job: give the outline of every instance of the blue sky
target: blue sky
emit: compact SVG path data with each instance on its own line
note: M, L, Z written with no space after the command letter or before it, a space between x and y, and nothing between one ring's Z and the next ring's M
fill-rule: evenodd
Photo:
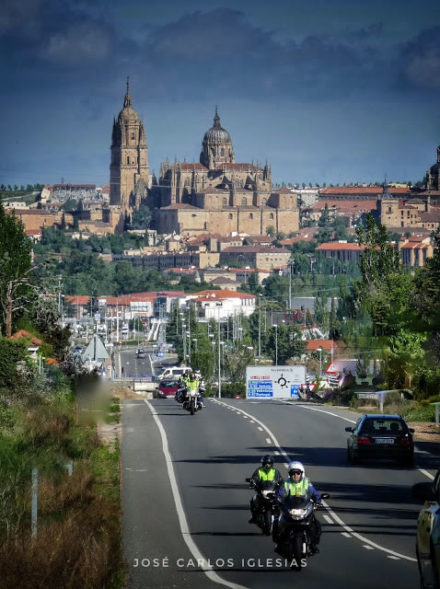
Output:
M1 126L0 141L0 183L12 184L72 182L101 184L108 182L112 121L122 107L126 79L129 75L133 103L145 122L151 170L157 172L164 158L198 161L204 132L211 126L216 104L224 127L231 133L237 161L268 161L272 167L274 181L334 183L382 181L385 175L393 181L420 180L435 159L440 137L440 2L432 0L310 0L234 1L222 0L150 1L118 0L3 0L0 9Z

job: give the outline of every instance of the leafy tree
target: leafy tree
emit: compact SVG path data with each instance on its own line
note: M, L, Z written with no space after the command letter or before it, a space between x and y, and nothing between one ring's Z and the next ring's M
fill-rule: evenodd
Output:
M424 359L425 353L423 345L425 339L424 335L401 329L395 335L390 337L389 342L389 348L386 367L386 378L390 387L412 387L414 376Z
M27 356L27 352L25 344L21 341L13 341L3 337L0 337L0 392L6 393L6 394L15 389L17 385L17 366L19 362L23 362Z
M284 365L289 358L300 357L304 352L307 343L302 338L301 330L296 326L278 325L278 328L272 327L271 328L265 343L265 352L271 357L274 364L278 359L278 365Z
M0 305L6 336L11 336L14 316L23 309L30 292L31 254L31 243L25 234L23 224L13 215L7 214L0 202Z
M358 244L366 246L360 259L361 279L354 284L355 301L366 309L372 318L375 335L395 335L399 329L414 321L414 317L411 300L413 285L412 277L404 272L400 262L399 253L388 241L386 228L375 221L371 214L366 217L366 226L357 228Z

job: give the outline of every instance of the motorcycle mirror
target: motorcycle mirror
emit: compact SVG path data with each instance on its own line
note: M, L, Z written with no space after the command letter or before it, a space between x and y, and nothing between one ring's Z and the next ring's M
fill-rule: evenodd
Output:
M321 497L322 499L326 499L330 498L330 494L326 493L321 493Z

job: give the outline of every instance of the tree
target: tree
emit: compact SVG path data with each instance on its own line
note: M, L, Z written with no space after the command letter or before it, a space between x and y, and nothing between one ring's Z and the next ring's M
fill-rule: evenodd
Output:
M12 332L12 325L15 314L23 309L30 292L31 272L31 243L25 234L23 225L16 216L7 214L0 202L0 305L6 336L10 336Z
M357 229L358 244L366 246L360 259L361 279L354 283L354 296L359 307L363 307L370 314L373 324L374 335L394 335L400 329L414 322L414 311L411 301L413 289L413 278L405 272L400 262L399 253L388 240L386 227L376 222L372 215L367 215L366 220L366 225Z

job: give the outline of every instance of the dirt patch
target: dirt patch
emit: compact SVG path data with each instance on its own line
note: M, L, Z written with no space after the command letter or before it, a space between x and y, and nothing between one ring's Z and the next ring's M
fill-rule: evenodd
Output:
M416 442L419 441L435 443L440 443L440 427L436 426L436 424L431 422L408 422L408 426L415 430L414 438Z

